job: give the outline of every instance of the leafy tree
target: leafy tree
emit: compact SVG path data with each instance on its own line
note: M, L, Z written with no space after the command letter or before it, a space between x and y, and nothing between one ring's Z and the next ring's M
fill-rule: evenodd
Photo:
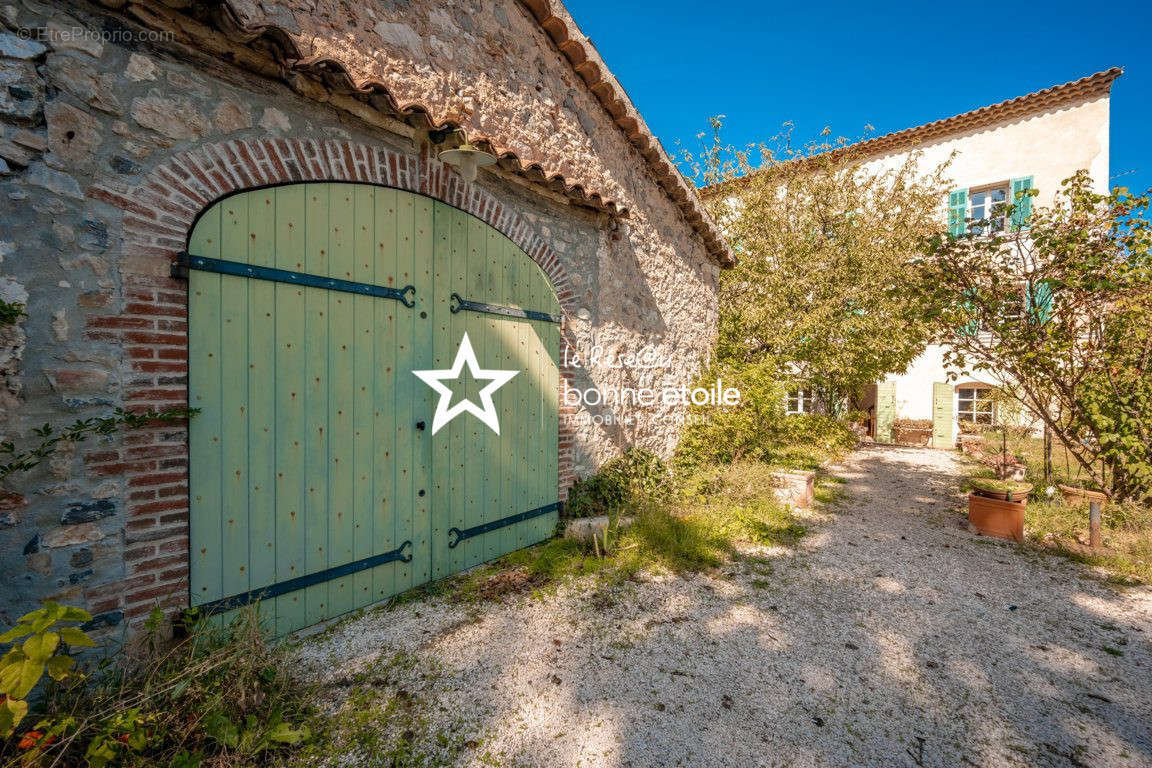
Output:
M771 142L738 150L720 141L721 119L713 118L711 142L697 155L684 153L684 164L697 181L708 185L703 198L741 260L737 267L721 274L718 358L734 362L781 361L780 374L817 392L825 410L842 397L893 372L902 372L923 349L929 337L923 296L907 289L924 244L941 228L941 191L948 188L944 176L948 163L925 171L915 151L893 166L867 165L868 157L845 139L829 139L827 129L822 139L797 149L791 145L790 128Z
M1152 500L1152 223L1148 218L1150 198L1119 188L1109 195L1094 193L1089 174L1082 172L1064 181L1052 206L1035 209L1025 223L1022 213L1031 207L1032 189L1001 211L1010 225L994 232L990 220L973 223L970 235L938 237L920 271L925 300L941 309L932 320L938 338L949 343L945 361L960 370L985 371L997 376L1004 390L1042 421L1098 487L1112 492L1115 497Z

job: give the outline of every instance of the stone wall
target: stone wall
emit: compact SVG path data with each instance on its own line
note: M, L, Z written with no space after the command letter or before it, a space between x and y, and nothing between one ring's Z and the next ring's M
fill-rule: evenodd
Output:
M574 387L689 383L703 366L715 334L717 268L678 210L651 179L643 160L574 80L570 97L578 124L596 133L595 152L607 188L632 211L628 219L570 204L564 197L504 172L485 172L470 186L436 161L424 130L382 120L369 124L332 105L304 97L283 82L216 59L94 5L0 4L0 298L27 303L27 317L0 329L0 437L23 446L34 442L33 427L108 414L114 407L178 407L186 404L186 287L168 272L195 213L229 190L279 181L343 178L397 186L438 197L485 219L519 243L548 273L564 306L563 342L586 359L598 344L609 354L630 353L650 344L672 367L646 370L567 366L561 374ZM69 445L31 473L10 477L0 498L0 624L7 624L44 597L86 606L97 614L95 627L120 628L158 603L169 609L187 604L187 444L183 427L160 425ZM596 409L596 413L562 409L561 495L573 478L634 443L668 455L680 430L670 409ZM562 78L567 63L548 50L521 62L527 82ZM477 109L508 109L495 96L480 100ZM437 40L452 42L451 25L439 29ZM473 45L476 29L455 32ZM594 414L618 423L592 424Z

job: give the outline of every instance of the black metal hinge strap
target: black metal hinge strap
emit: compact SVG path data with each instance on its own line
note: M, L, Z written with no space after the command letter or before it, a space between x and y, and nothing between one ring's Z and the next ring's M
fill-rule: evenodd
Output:
M415 287L411 285L396 288L321 276L300 272L181 253L178 257L173 273L176 277L186 277L189 269L318 288L372 297L396 299L409 308L415 306Z
M538 311L521 309L507 306L468 300L463 298L458 293L451 293L450 312L455 313L465 310L517 318L535 320L559 324L563 321L560 316Z
M463 540L546 514L554 511L558 511L560 506L559 501L550 504L461 530L455 527L450 528L448 532L449 538L448 546L453 549Z
M412 542L407 540L394 550L284 581L261 588L195 606L191 610L199 615L210 615L233 609L253 602L278 596L373 568L394 561L410 562L412 558Z

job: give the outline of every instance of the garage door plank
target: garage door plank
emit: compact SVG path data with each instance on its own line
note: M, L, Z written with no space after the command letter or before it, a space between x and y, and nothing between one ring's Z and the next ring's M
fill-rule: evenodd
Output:
M275 284L265 281L248 281L248 328L247 353L249 365L248 386L249 424L248 464L249 484L248 514L249 522L249 589L276 583L276 552L275 465L276 427L275 419L276 355ZM263 266L275 266L275 190L269 189L247 195L248 263ZM276 628L275 598L260 603L261 624L273 632Z
M195 514L190 514L190 541L194 543L190 565L191 604L198 605L222 597L221 516L220 476L221 470L220 437L221 416L220 377L220 275L206 272L192 272L189 277L190 302L189 311L189 358L195 363L189 366L190 407L199 409L198 415L189 422L191 444L189 484L190 501ZM214 207L199 219L188 246L195 255L220 258L220 209Z
M328 357L331 292L320 288L305 288L305 360L306 382L305 522L306 552L305 573L314 573L329 567L328 546L329 425L328 420L329 392L329 361ZM316 275L329 276L329 242L330 184L309 185L306 195L305 272ZM306 620L312 625L329 617L328 583L322 583L305 588Z
M328 357L329 383L328 416L329 431L328 450L328 568L354 561L354 420L354 301L357 297L349 293L331 292L329 296L330 311ZM330 186L329 243L329 277L352 281L355 270L355 211L352 185L341 184ZM335 617L354 608L353 577L347 576L328 581L329 615Z
M277 439L275 445L276 485L276 583L305 575L307 549L305 535L306 499L305 495L306 405L305 335L306 327L304 288L278 282L274 287L276 349L275 398ZM288 186L275 189L275 264L278 269L303 271L306 261L306 189L302 186ZM274 598L278 635L306 625L305 595L301 590Z
M415 505L415 489L413 485L413 463L416 457L416 447L413 437L415 418L413 403L416 379L411 373L415 359L413 348L415 330L412 311L398 304L395 308L396 323L395 394L394 400L396 447L395 478L396 546L413 537L413 513ZM403 286L411 281L414 271L414 202L411 195L401 194L396 199L395 231L396 286ZM405 591L415 584L411 563L398 562L395 567L397 592Z
M495 324L493 366L505 370L521 371L497 392L495 401L500 419L501 432L497 439L497 447L491 474L492 484L490 495L496 508L495 517L505 517L516 512L511 492L513 487L512 468L517 462L514 421L515 415L509 412L515 407L515 382L524 374L515 355L517 321L501 318ZM515 290L513 272L515 261L510 258L506 238L491 229L490 249L498 257L493 260L495 272L496 289L493 301L506 306L513 302ZM517 549L517 526L509 526L500 530L498 555Z
M412 393L412 409L408 428L413 439L413 486L416 490L413 507L413 558L411 565L413 584L423 583L431 579L432 567L431 549L432 481L431 471L432 453L432 436L428 425L434 404L433 391L411 374L410 370L425 370L433 367L433 315L437 292L433 275L435 225L432 201L427 197L413 196L413 271L411 283L421 286L415 297L416 307L405 310L412 319L413 331L412 367L403 373ZM424 430L416 430L415 423L424 420L426 425Z
M353 366L353 478L352 499L353 558L358 560L377 554L374 548L375 537L373 508L376 489L374 463L377 446L375 438L374 397L375 381L374 304L378 301L368 296L354 296L353 301L353 335L352 344ZM354 228L353 245L353 279L358 282L375 284L375 188L365 185L352 187ZM373 601L373 572L367 569L353 576L354 606L363 606Z
M221 475L222 547L221 551L223 595L228 596L247 592L251 587L249 579L249 491L248 430L249 407L248 398L248 291L252 281L242 277L223 275L220 284L221 332L220 362L221 366ZM221 259L248 263L247 202L243 196L234 196L221 203Z
M490 521L490 511L486 507L485 491L488 474L489 452L487 448L488 427L473 416L458 417L468 425L468 432L463 448L467 454L466 495L468 506L467 521L469 527ZM469 232L468 285L466 296L484 301L486 296L485 283L487 268L487 232L481 221L469 216L467 222ZM486 314L468 312L467 326L470 342L481 367L485 367L488 334ZM468 566L473 566L488 559L487 550L490 534L483 534L466 540ZM468 377L463 396L479 405L478 393L482 383Z
M377 443L374 459L375 477L373 553L384 553L399 545L396 535L397 510L396 475L398 448L396 437L396 384L399 374L396 365L396 314L405 310L398 302L376 301L373 308L376 369L373 413ZM375 196L375 273L380 285L397 287L396 252L396 218L397 191L392 189L377 189ZM395 594L397 564L387 564L373 569L373 591L377 601Z
M454 350L451 337L452 316L449 299L452 289L452 230L455 210L440 202L434 202L433 270L432 278L433 292L429 313L433 331L431 344L432 354L430 369L444 369L450 367ZM451 486L452 462L451 443L446 439L447 433L431 436L432 421L437 398L429 398L425 408L424 418L432 447L431 484L429 491L431 498L431 525L429 531L433 579L443 578L452 572L451 561L452 551L446 545L449 529L453 524L451 516L452 505Z
M450 474L450 494L451 526L462 530L468 526L467 480L469 455L466 449L470 428L465 419L459 418L449 423L440 433L442 441L451 447L452 467ZM451 291L463 297L467 296L469 283L468 279L469 231L466 214L451 208L452 249L451 254ZM448 362L445 367L449 367L455 358L461 340L468 327L468 312L459 312L451 316L448 340ZM451 571L456 572L467 566L467 545L463 543L450 550Z

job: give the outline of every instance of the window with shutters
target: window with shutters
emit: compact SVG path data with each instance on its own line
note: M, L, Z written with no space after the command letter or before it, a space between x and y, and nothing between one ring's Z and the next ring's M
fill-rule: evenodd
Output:
M979 236L1002 232L1009 228L1017 230L1027 228L1032 206L1033 178L1028 176L976 187L953 190L948 196L948 227L950 235L957 237L969 234ZM1009 219L1009 208L1013 209Z
M967 386L958 388L958 420L962 422L968 422L984 424L993 424L995 420L995 410L991 387Z

